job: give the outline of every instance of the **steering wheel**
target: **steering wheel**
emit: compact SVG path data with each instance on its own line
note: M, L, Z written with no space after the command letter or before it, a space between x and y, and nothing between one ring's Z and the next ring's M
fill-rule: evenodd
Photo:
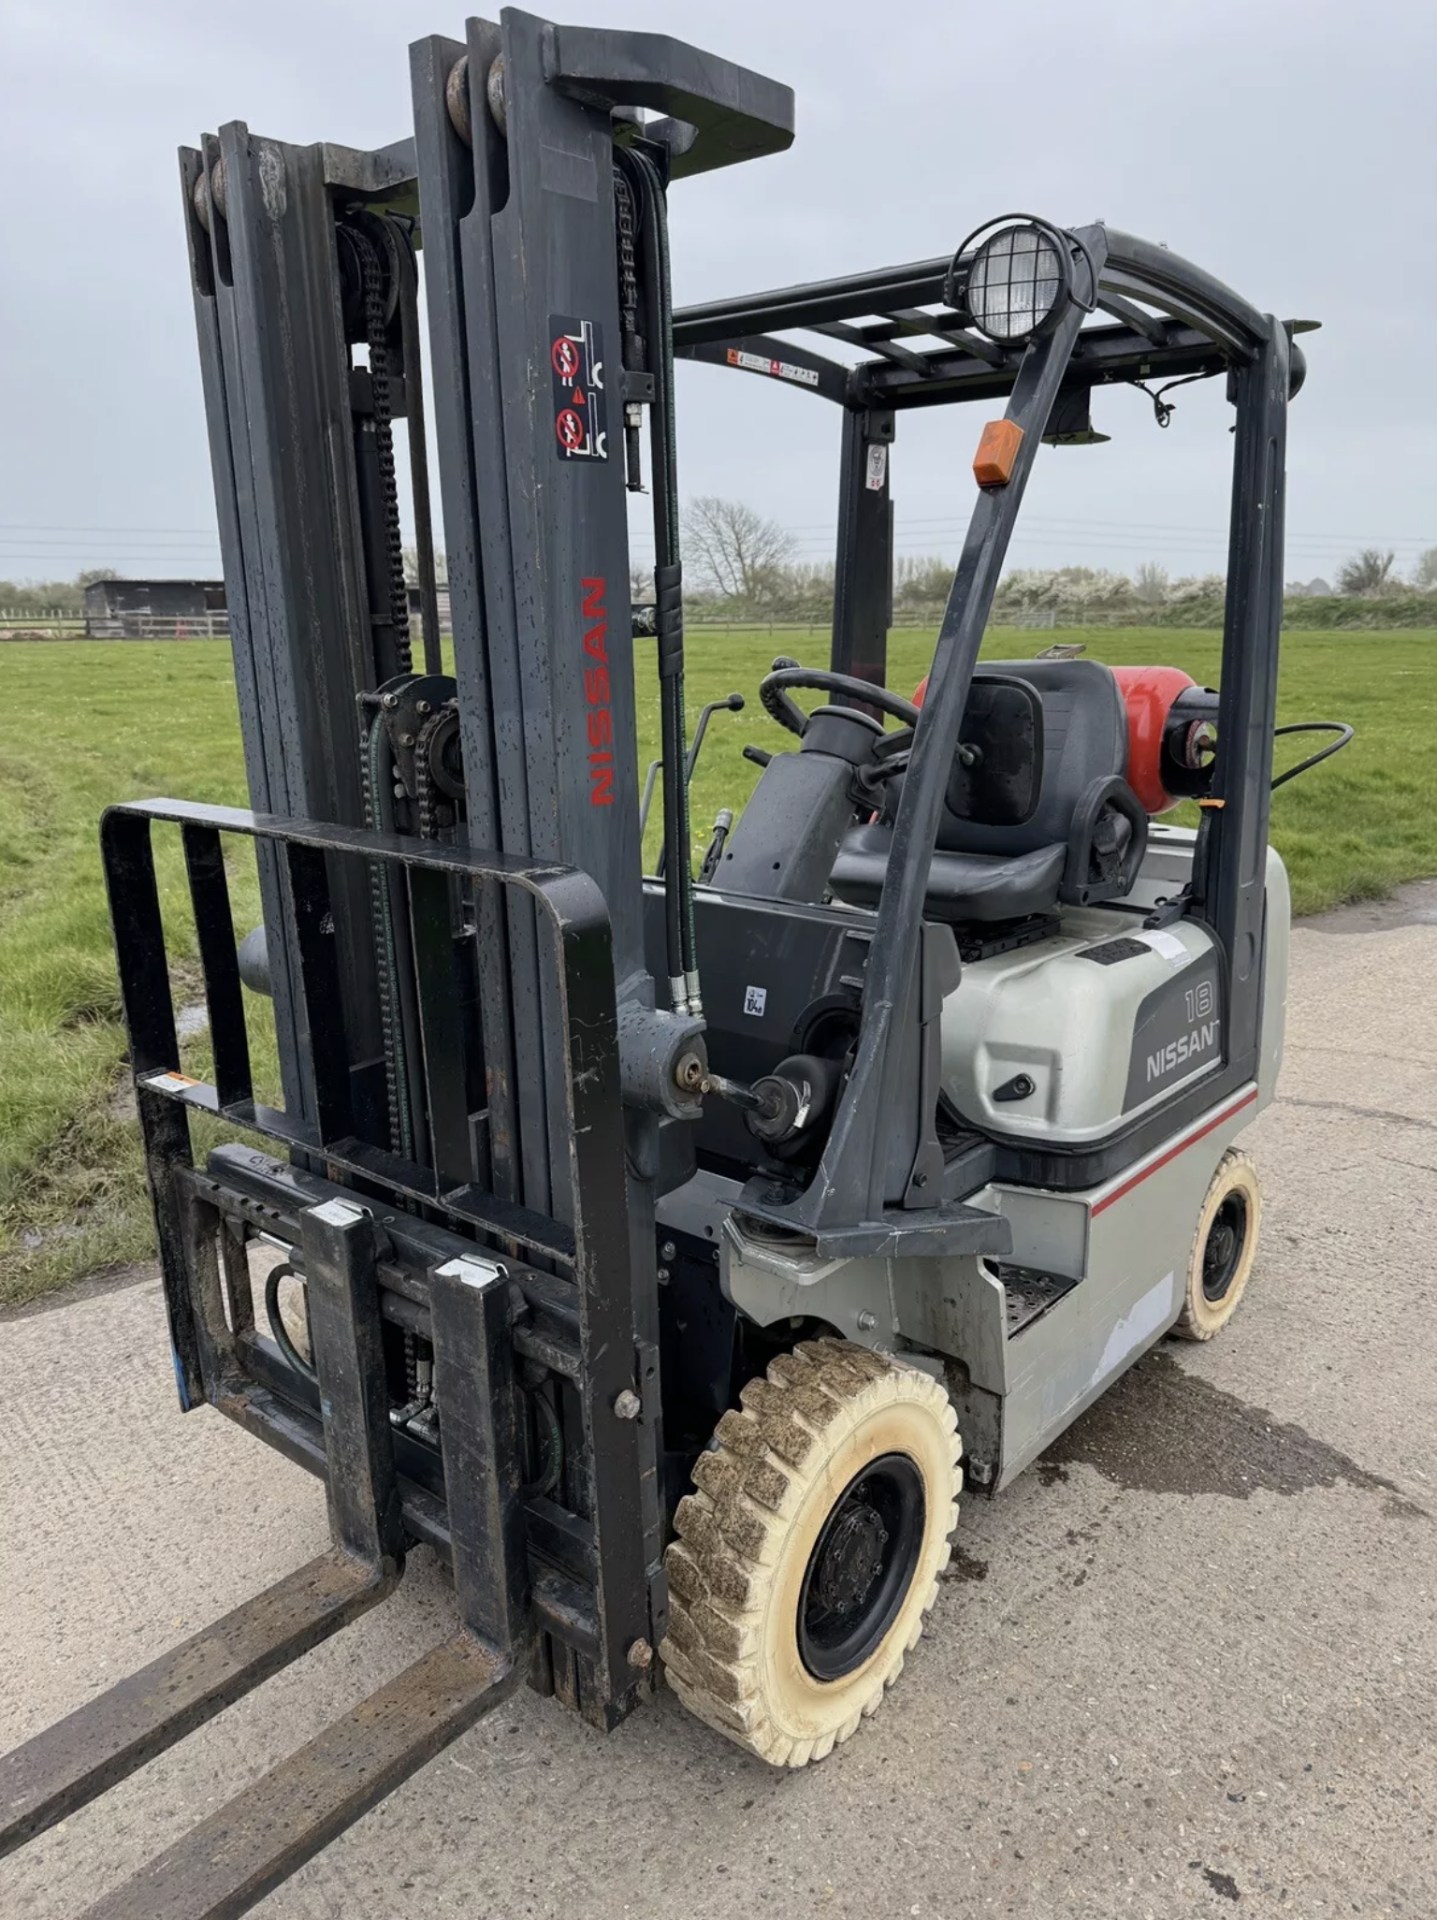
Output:
M771 718L794 734L802 736L810 716L794 702L787 689L802 688L831 693L876 709L903 722L910 729L918 722L919 710L912 702L886 689L859 678L835 672L792 665L777 667L764 678L759 687L760 700Z

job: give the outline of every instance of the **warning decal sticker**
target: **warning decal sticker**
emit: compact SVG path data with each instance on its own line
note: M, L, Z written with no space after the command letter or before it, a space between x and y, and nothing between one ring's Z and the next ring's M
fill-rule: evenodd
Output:
M549 345L555 441L559 457L564 460L603 460L608 458L605 381L601 327L596 322L559 315L549 316Z
M817 388L819 381L817 370L729 347L726 353L727 363L741 369L791 381Z

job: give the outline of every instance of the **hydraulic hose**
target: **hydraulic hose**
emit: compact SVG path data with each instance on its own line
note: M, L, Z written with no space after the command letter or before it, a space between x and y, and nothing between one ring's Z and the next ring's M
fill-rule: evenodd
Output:
M631 164L642 190L644 253L650 341L654 342L654 397L651 420L655 548L656 630L661 702L661 731L664 791L666 925L671 993L676 1011L700 1014L702 1007L695 934L684 683L684 651L675 415L671 279L664 184L650 156L636 150L622 156L621 163Z
M280 1283L287 1277L300 1281L305 1305L306 1328L308 1325L308 1301L307 1288L293 1265L285 1260L271 1268L266 1278L264 1293L266 1313L274 1339L286 1359L293 1368L311 1381L317 1380L317 1373L312 1361L306 1360L296 1347L284 1322L280 1307L279 1294Z
M536 1422L542 1433L542 1467L534 1480L520 1488L521 1499L531 1499L549 1495L558 1484L562 1473L564 1458L563 1434L557 1413L547 1393L539 1386L528 1395L536 1416Z

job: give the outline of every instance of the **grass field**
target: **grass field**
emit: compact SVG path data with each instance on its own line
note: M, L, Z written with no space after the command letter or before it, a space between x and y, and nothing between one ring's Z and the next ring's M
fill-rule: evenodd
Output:
M124 1049L97 846L97 819L109 801L161 794L243 805L245 790L228 643L52 643L0 645L0 1304L26 1298L108 1263L144 1257L151 1237L134 1123L115 1096ZM1437 873L1437 769L1429 747L1437 717L1437 633L1289 634L1285 635L1280 718L1345 718L1358 728L1350 749L1274 797L1273 840L1289 864L1297 912L1385 892L1404 880ZM744 802L759 774L738 752L745 740L776 748L785 742L758 705L754 689L778 649L821 663L827 650L819 636L725 633L693 636L687 673L690 720L704 701L740 690L748 710L715 716L691 792L695 842L702 849L716 809ZM1083 631L1090 655L1116 663L1167 660L1210 684L1218 672L1218 636L1185 631ZM925 672L933 636L903 630L891 636L890 684L907 691ZM176 849L165 849L160 878L183 976L191 945ZM657 750L657 686L641 670L640 710L644 763ZM1031 656L1055 636L1005 632L989 640L989 656ZM257 916L252 866L235 867L236 922L245 927ZM1318 742L1292 741L1286 765ZM202 1065L203 1038L191 1050Z

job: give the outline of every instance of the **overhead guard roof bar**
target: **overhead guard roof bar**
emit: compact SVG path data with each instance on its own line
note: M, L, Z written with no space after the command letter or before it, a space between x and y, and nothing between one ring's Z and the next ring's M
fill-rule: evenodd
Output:
M873 357L850 368L804 353L803 364L822 365L827 375L814 390L836 400L838 383L862 381L868 404L922 405L941 396L916 390L921 384L941 382L949 399L1009 392L1021 357L955 327L956 317L944 304L950 259L941 258L825 281L703 303L675 312L675 349L684 357L723 364L739 338L748 350L780 360L797 358L800 350L771 335L803 328L862 348ZM1252 359L1268 339L1268 321L1229 287L1182 257L1134 236L1107 229L1108 258L1101 272L1097 304L1120 325L1083 330L1074 352L1073 381L1090 365L1094 380L1134 377L1125 364L1133 357L1161 356L1162 372L1217 372L1229 358ZM943 347L925 352L905 343L921 335L925 318ZM919 311L926 306L938 308L930 317Z
M674 311L675 345L692 345L723 342L739 333L759 333L811 326L818 322L868 317L896 305L919 305L941 301L950 258L945 258L745 296L735 296Z
M1247 357L1255 356L1271 336L1268 320L1238 294L1204 270L1164 248L1125 233L1107 229L1108 257L1100 278L1101 289L1155 306L1208 334L1217 344L1230 346Z

